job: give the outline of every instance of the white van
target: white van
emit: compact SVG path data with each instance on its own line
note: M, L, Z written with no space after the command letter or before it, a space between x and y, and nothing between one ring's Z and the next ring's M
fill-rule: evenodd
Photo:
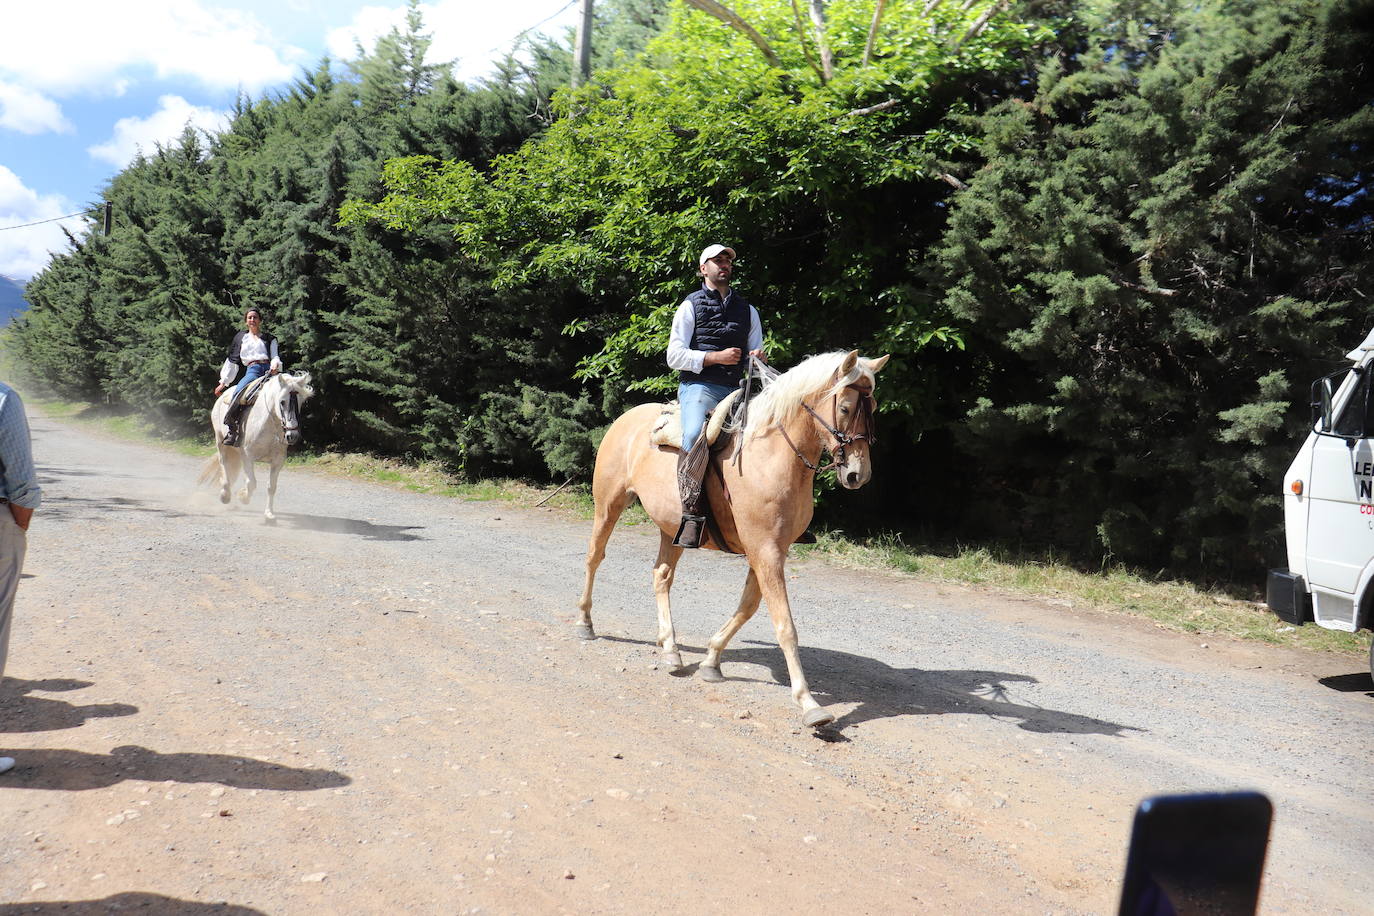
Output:
M1312 383L1313 428L1284 476L1284 499L1288 568L1270 570L1267 585L1267 604L1280 618L1297 626L1310 621L1326 628L1350 632L1374 627L1374 338L1373 331L1357 349L1346 355L1353 364ZM1371 644L1370 667L1374 674L1374 648Z

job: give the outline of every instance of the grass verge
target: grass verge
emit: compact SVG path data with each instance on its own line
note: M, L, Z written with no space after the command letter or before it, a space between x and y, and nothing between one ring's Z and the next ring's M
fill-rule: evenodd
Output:
M894 534L858 540L823 532L814 546L793 548L825 555L833 561L854 567L892 569L925 580L988 587L1011 593L1045 599L1068 606L1146 618L1166 629L1204 637L1221 636L1358 656L1369 652L1369 634L1341 633L1311 625L1293 627L1275 617L1263 603L1238 597L1219 589L1204 589L1186 582L1155 580L1123 567L1113 567L1089 573L1053 558L1029 558L979 546L940 551L909 546Z
M940 550L908 545L897 534L855 539L838 532L820 531L816 545L793 547L796 555L819 555L849 567L890 570L924 580L986 587L1081 608L1146 618L1166 629L1203 637L1227 637L1348 655L1353 660L1369 651L1369 633L1341 633L1310 625L1293 628L1274 617L1262 603L1176 581L1159 581L1120 566L1089 573L1052 558L1029 558L978 546ZM466 500L501 501L524 506L540 505L590 520L593 510L589 486L576 480L561 488L537 487L516 479L461 480L434 462L414 463L362 454L301 451L292 455L289 464L410 491ZM88 405L52 400L33 400L33 407L46 416L83 425L126 440L158 443L186 455L207 456L213 452L209 437L166 437L146 420ZM622 517L622 525L647 524L649 519L637 503Z

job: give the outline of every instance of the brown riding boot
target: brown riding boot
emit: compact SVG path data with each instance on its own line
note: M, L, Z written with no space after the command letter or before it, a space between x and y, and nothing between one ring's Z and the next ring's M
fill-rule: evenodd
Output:
M225 432L222 441L225 446L234 447L239 444L240 431L240 420L243 409L242 403L235 402L228 410L225 417Z
M705 535L705 524L706 520L704 516L684 513L677 533L673 541L673 545L685 548L699 548Z
M680 452L678 464L678 481L683 514L681 523L672 545L687 548L699 548L706 536L705 500L703 482L709 458L709 447L703 435L697 439L690 452Z

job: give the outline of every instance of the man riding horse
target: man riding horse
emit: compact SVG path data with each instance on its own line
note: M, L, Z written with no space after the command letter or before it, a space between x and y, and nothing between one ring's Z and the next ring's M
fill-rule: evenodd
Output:
M761 324L757 310L730 286L736 252L729 247L713 243L700 253L698 273L704 284L680 303L673 321L666 357L669 367L680 372L678 395L682 433L678 478L682 507L682 521L673 543L680 547L699 548L705 527L705 507L701 498L709 446L700 435L708 412L739 386L749 355L764 361Z

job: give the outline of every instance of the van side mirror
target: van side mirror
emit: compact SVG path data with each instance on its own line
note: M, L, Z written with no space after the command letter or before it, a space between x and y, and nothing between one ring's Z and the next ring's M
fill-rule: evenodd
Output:
M1367 438L1374 430L1374 415L1371 411L1371 383L1374 379L1374 373L1367 372L1367 367L1356 366L1337 371L1315 380L1311 387L1311 423L1318 434L1344 439L1353 446L1355 440ZM1335 411L1335 400L1346 386L1347 379L1351 379L1352 389L1346 396L1339 415Z
M1321 431L1330 433L1333 423L1333 407L1334 395L1332 378L1328 376L1319 380L1320 394L1318 405L1320 411L1319 418Z

